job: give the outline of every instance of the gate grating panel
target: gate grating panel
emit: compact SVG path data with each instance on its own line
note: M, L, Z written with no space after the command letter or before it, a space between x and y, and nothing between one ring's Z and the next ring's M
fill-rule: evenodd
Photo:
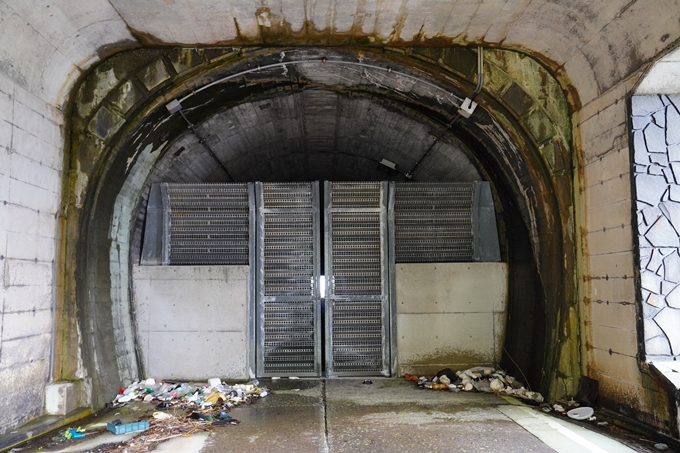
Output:
M260 331L257 356L259 376L283 376L287 375L316 376L320 374L321 353L320 348L320 300L318 287L319 263L319 252L318 183L255 183L258 202L258 318Z
M164 264L177 265L245 265L249 263L249 224L250 206L248 185L236 183L230 184L184 184L164 183L161 188L166 197L168 227L165 242Z
M326 182L326 270L327 278L326 329L327 333L326 362L328 375L389 375L389 348L388 301L386 241L387 237L387 183L358 183Z
M427 262L459 262L472 261L474 251L472 222L474 183L395 183L394 211L395 231L395 262L400 263Z

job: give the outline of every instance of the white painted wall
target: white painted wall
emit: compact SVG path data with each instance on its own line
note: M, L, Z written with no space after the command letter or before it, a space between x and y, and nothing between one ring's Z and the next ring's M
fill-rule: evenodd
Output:
M399 374L431 374L447 367L456 370L473 366L495 365L499 362L505 331L507 300L507 267L505 263L430 263L426 264L396 264L397 341Z
M133 271L133 293L136 318L138 341L141 348L146 377L158 379L184 379L203 380L213 377L236 379L248 378L248 288L249 266L134 266Z
M50 377L50 359L53 337L53 318L55 286L55 263L57 239L57 215L59 208L62 172L63 117L60 111L0 73L0 386L3 403L0 412L0 434L42 413L44 398L44 388Z

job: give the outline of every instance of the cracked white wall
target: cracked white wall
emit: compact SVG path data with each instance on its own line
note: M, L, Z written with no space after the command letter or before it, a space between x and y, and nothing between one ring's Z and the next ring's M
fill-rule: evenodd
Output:
M636 205L640 261L642 309L644 319L645 349L648 360L672 360L680 355L680 268L680 96L653 95L649 96L633 96L632 101Z

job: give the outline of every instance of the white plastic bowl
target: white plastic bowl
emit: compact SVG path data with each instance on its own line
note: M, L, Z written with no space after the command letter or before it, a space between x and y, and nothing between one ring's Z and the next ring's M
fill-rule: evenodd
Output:
M571 410L567 412L567 416L573 419L578 420L585 420L593 416L594 412L593 408L589 407L580 407Z

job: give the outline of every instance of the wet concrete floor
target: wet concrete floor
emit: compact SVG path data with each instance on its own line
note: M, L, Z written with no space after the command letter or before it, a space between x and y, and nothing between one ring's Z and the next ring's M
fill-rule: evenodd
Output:
M185 438L180 437L161 444L155 451L192 453L255 452L331 452L556 452L565 453L578 452L611 453L641 451L654 451L646 448L629 448L604 436L546 415L519 403L490 394L422 390L401 379L377 379L370 385L363 384L363 379L297 380L262 380L262 384L271 388L273 394L252 405L236 407L230 413L240 424ZM62 452L98 451L90 445L86 450L74 446ZM127 409L139 411L140 403Z
M204 446L200 453L237 452L395 452L552 452L556 451L498 409L502 406L512 406L509 402L493 394L464 393L419 390L402 380L388 379L373 379L373 385L362 384L363 380L353 379L333 379L313 381L274 381L272 387L275 394L253 406L233 409L232 416L242 421L239 426L214 432ZM590 451L583 447L573 451Z

